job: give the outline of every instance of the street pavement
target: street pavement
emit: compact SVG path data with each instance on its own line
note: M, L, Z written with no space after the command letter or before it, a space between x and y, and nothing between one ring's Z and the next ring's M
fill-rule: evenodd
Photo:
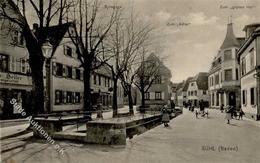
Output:
M56 162L59 163L63 162L68 163L103 163L152 163L211 163L260 163L260 126L259 122L245 119L243 120L232 120L230 125L226 123L225 114L221 113L217 110L209 110L209 118L204 118L200 117L196 119L195 114L184 109L184 114L170 121L170 127L166 128L162 125L150 130L127 141L126 147L110 146L92 145L66 141L57 141L65 150L64 155L60 155L55 149L54 146L49 144L43 140L28 139L23 146L6 152L2 153L2 162L29 163L33 163L37 162L42 163Z

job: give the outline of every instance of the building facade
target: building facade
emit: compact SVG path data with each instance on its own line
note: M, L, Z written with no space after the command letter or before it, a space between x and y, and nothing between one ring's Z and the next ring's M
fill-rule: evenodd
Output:
M25 41L23 37L19 28L10 27L9 22L2 19L0 19L1 26L0 31L1 35L0 36L0 115L1 119L7 117L13 118L21 116L13 107L10 103L10 99L16 99L18 104L22 106L29 115L31 111L30 105L32 85L32 80L30 76L30 70L28 60L29 56L26 48L25 47Z
M208 73L202 73L202 72L198 74L188 83L187 94L187 98L188 102L190 102L193 106L198 107L199 107L199 103L202 99L206 107L209 106L209 102L208 85Z
M164 65L162 61L160 61L158 57L153 54L151 54L147 59L147 60L156 61L153 63L159 64L159 72L156 77L148 91L145 94L145 104L151 107L160 105L164 105L168 104L171 99L171 87L170 83L171 75L171 71ZM141 92L137 93L137 105L140 105L141 103Z
M241 107L247 117L252 119L259 120L260 118L260 77L259 73L260 63L260 24L251 24L246 26L245 26L244 30L246 34L246 40L244 44L242 45L237 54L238 54L238 60L240 64L241 70Z
M236 53L240 47L244 40L244 38L236 38L233 32L233 24L229 23L227 26L227 31L226 36L217 54L212 63L211 70L210 68L209 74L208 81L210 97L210 108L219 108L222 104L225 106L230 105L239 108L240 102L240 82L239 65L236 58Z

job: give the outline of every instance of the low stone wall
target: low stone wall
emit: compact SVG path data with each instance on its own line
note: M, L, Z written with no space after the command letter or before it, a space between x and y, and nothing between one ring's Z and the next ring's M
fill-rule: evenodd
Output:
M99 121L101 122L95 121L91 121L93 122L89 122L85 125L87 125L86 139L84 140L88 143L100 144L113 145L125 145L126 143L126 127L125 123L113 123L105 122Z

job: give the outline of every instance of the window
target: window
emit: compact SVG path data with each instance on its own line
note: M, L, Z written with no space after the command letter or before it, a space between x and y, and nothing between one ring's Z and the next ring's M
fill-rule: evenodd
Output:
M58 90L56 90L55 93L55 104L61 104L62 102L62 91Z
M10 56L9 59L9 65L10 63L9 70L12 72L16 72L16 67L17 61L16 63L16 58L12 56Z
M80 78L81 74L80 69L76 69L76 79L80 80Z
M67 92L62 92L62 101L65 105L67 102Z
M73 103L72 96L72 92L69 92L68 90L67 95L67 100L66 98L67 103Z
M12 35L12 39L11 42L12 40L11 44L14 45L18 45L18 31L14 30L16 31L13 31Z
M252 48L249 53L250 53L250 68L251 70L254 69L255 65L254 61L255 63L254 54L254 48Z
M219 93L217 93L216 96L216 106L219 106Z
M67 66L67 76L68 78L72 78L72 67Z
M108 87L110 87L110 78L108 78Z
M154 84L161 84L161 76L156 76L154 80Z
M65 52L65 54L72 57L72 48L68 46L65 46L65 50L64 48Z
M194 83L191 83L191 86L194 86Z
M205 90L203 90L203 95L206 95L207 93L207 91Z
M145 100L150 100L150 92L146 92L145 95L144 99L145 97Z
M24 38L22 32L20 32L19 35L19 40L18 45L19 45L23 46L24 44Z
M216 105L214 103L214 92L212 95L212 100L211 98L212 104L212 106Z
M63 65L59 63L56 63L56 75L59 76L63 76Z
M193 91L191 91L191 96L193 96Z
M245 58L242 58L241 67L241 74L244 75L246 74L246 65Z
M194 96L197 96L197 91L194 91Z
M98 75L98 79L99 83L98 81L99 85L101 85L101 75Z
M239 75L237 67L236 69L236 80L240 79L239 78Z
M225 71L225 81L232 81L232 69L228 69L226 70Z
M20 61L21 73L26 73L26 63L25 59L21 58Z
M215 84L219 84L219 74L216 74L215 77Z
M97 78L96 80L97 77L94 73L93 78L93 82L96 86L97 82Z
M251 105L255 105L255 88L251 88L250 91L250 99Z
M8 70L8 57L6 55L0 54L0 72L7 72Z
M247 92L248 91L244 90L242 92L242 102L245 106L246 105L247 97L246 99L247 93Z
M162 99L161 92L155 92L155 99L157 100L161 100Z
M225 50L224 53L224 61L229 60L233 59L232 58L232 50Z
M80 93L78 92L76 92L75 95L75 103L80 103L81 99L80 97Z

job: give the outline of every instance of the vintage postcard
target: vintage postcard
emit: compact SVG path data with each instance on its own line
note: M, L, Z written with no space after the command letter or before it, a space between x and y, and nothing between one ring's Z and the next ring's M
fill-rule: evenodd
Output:
M260 163L260 19L260 0L0 0L0 157L0 163L162 163Z

